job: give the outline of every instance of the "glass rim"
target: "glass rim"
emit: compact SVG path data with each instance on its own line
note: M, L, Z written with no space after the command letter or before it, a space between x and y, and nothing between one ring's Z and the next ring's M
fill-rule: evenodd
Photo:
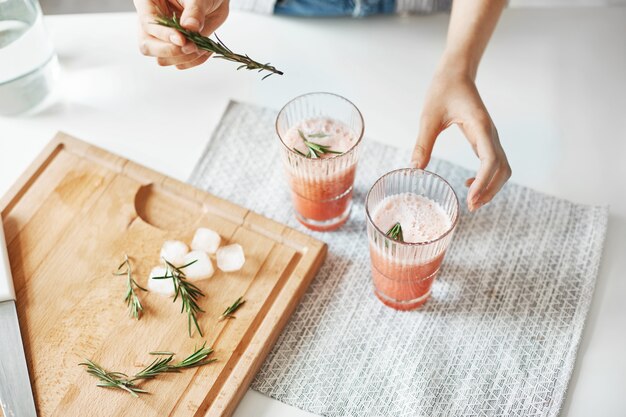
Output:
M358 107L350 100L338 94L321 91L316 91L314 92L305 93L295 97L290 100L281 108L276 117L275 125L275 129L280 141L284 148L292 154L308 161L315 161L315 163L322 161L334 160L353 153L363 139L364 133L364 119L362 114ZM361 122L361 128L356 143L347 151L341 154L332 156L327 158L310 158L301 155L286 145L278 129L278 120L280 116L288 106L297 100L307 96L311 96L313 95L325 95L337 97L345 101L355 109Z
M458 222L460 209L460 204L456 193L451 185L442 177L434 172L417 168L400 168L388 172L377 179L368 192L365 199L365 209L367 220L375 229L379 233L386 239L396 244L408 247L428 245L439 241L449 235L455 228ZM453 220L450 226L446 231L436 238L431 240L420 242L402 242L389 238L386 233L379 228L374 222L370 213L368 206L370 195L375 186L387 177L402 172L410 172L408 173L422 172L435 177L444 183L452 192L456 206L456 212Z

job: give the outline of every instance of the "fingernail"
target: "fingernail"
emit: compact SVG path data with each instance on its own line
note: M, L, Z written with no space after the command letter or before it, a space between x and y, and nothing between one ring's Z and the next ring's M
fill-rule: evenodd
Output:
M181 48L183 53L188 54L192 53L197 51L197 47L192 43L188 43Z
M188 28L192 30L200 30L200 23L197 19L192 17L189 17L184 20L183 25Z
M183 43L179 36L173 35L171 35L170 38L169 38L172 43L179 46L183 46Z

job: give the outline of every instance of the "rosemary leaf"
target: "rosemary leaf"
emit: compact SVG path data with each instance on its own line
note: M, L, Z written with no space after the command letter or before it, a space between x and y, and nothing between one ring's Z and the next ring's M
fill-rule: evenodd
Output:
M227 319L231 319L235 318L234 314L245 302L245 300L243 300L243 297L239 297L231 306L227 307L225 311L223 312L218 321L221 321Z
M401 225L398 221L394 226L392 226L386 234L390 239L400 242L404 242L402 230Z
M328 134L321 132L320 132L313 134L309 134L308 137L311 138L324 138L329 136Z
M195 350L191 355L179 362L171 366L172 369L187 369L201 366L217 361L217 359L205 359L213 353L213 349L209 347L208 349L206 346L206 341L200 348Z
M116 272L112 273L116 276L127 276L127 289L125 299L127 305L129 309L129 315L139 321L143 308L143 307L136 293L135 288L147 292L147 290L139 285L132 277L132 270L128 255L125 255L125 259L119 266ZM126 269L122 270L125 265Z
M296 147L292 148L296 153L304 157L307 157L307 155L306 155L300 151L296 148L294 148Z
M298 132L305 145L308 149L308 153L306 157L314 159L320 158L324 154L342 154L343 152L331 150L329 146L319 144L308 140L305 135L300 129ZM313 135L309 135L309 137L313 137L314 135L318 135L317 137L323 137L319 135L324 133L318 133ZM305 155L301 152L297 151L301 155Z
M271 75L276 74L283 75L283 72L268 63L262 64L252 59L246 54L243 55L235 53L223 43L221 39L215 34L216 41L204 36L197 32L190 31L183 28L180 24L179 19L174 12L171 18L164 15L157 17L155 23L159 25L176 29L188 40L196 45L200 49L206 50L214 53L214 57L225 60L242 64L237 69L245 68L249 70L267 71L269 73L261 79L264 79Z
M171 367L170 363L173 359L173 354L164 358L157 358L133 377L131 381L152 379L161 374L167 372L179 372Z
M111 372L106 370L96 363L90 360L86 359L85 362L80 363L81 366L85 366L88 373L101 381L96 385L100 387L119 389L127 392L133 396L138 398L138 394L146 393L146 391L136 387L132 380L128 379L128 375L118 372Z

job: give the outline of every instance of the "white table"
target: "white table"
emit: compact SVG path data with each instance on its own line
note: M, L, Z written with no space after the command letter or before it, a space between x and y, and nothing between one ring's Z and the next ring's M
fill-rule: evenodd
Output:
M67 132L181 180L186 180L230 98L278 108L294 95L315 90L334 91L352 99L364 112L368 137L409 149L416 135L423 97L445 40L447 16L379 18L360 21L286 19L233 12L219 33L231 47L263 60L270 60L287 73L284 77L274 77L262 82L256 73L234 72L234 64L218 61L184 72L162 68L139 54L135 43L136 27L134 14L52 16L46 20L63 67L59 102L36 116L0 119L0 193L4 193L58 129ZM626 170L626 8L606 9L532 10L506 10L479 72L479 87L495 121L514 170L512 181L580 203L612 205L608 236L598 283L563 413L564 417L626 416ZM251 416L294 417L310 415L250 391L236 411L237 417ZM460 133L453 127L437 143L435 155L474 169L478 164Z

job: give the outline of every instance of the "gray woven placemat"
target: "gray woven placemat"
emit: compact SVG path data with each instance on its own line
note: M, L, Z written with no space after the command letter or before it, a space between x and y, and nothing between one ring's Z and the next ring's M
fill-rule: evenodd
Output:
M275 111L245 104L231 103L189 181L193 184L328 242L329 256L252 384L253 389L301 409L326 416L558 416L573 368L600 261L608 215L607 208L578 205L509 183L493 202L472 215L465 210L428 304L417 312L398 312L381 305L372 292L363 205L365 194L376 179L387 171L407 165L408 152L365 139L356 182L353 212L347 224L337 232L317 233L306 230L295 221L280 161L274 127ZM463 202L466 196L463 182L471 172L445 161L433 160L428 167L450 181Z

